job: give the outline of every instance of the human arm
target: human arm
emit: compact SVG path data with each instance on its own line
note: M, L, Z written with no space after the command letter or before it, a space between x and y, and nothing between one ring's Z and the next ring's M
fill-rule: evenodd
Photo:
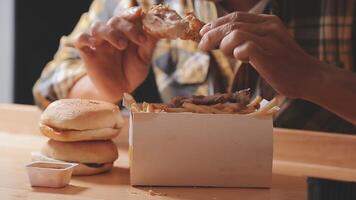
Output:
M96 21L107 21L113 14L116 3L117 4L116 0L94 0L87 13L82 14L78 22L73 30L69 35L61 37L58 50L51 61L43 68L41 75L33 87L33 94L36 104L43 109L50 103L58 99L67 98L69 91L77 81L78 82L82 77L86 76L86 70L78 51L73 44L76 37L83 32L88 32L92 24Z
M304 88L306 88L305 93L301 95L300 99L301 98L312 102L318 104L336 114L355 125L356 125L356 74L352 72L337 68L337 67L322 63L321 66L316 68L318 74L320 74L320 79L315 80L312 84L304 84Z
M228 55L234 56L235 58L246 62L250 62L256 70L276 91L285 96L292 98L299 98L314 102L335 113L345 119L355 124L356 122L356 110L354 104L356 100L356 76L354 73L341 70L320 61L306 53L292 38L278 17L271 15L261 15L246 13L236 12L218 19L206 25L201 31L203 37L199 45L200 50L207 51L218 48Z
M117 9L119 0L94 0L88 12L82 15L78 23L71 34L62 37L60 43L59 49L55 55L53 60L48 63L43 70L41 76L38 80L33 88L34 99L39 107L44 108L51 102L58 99L67 98L86 98L99 99L116 102L118 97L114 100L106 96L90 78L86 64L82 58L83 56L78 49L74 47L81 34L91 34L91 30L95 22L109 22L110 18L114 15L114 11L121 9ZM147 44L153 49L153 42ZM140 79L144 79L145 72L143 75ZM137 76L129 76L133 78ZM130 47L131 50L135 48Z
M89 33L81 33L75 41L74 45L79 51L87 71L87 76L77 82L69 92L69 98L82 97L98 99L102 98L107 101L116 102L121 99L123 92L132 92L135 88L139 86L146 77L148 73L152 54L156 40L144 32L140 27L136 25L141 20L142 14L140 8L131 8L117 16L112 17L107 23L97 23L93 25ZM97 90L92 90L93 87Z

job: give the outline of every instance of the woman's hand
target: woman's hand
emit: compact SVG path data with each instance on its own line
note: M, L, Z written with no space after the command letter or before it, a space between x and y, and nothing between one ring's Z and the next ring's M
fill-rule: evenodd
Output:
M156 42L154 38L145 33L138 24L141 22L142 12L140 8L134 7L119 15L112 18L106 23L97 23L92 26L90 33L84 33L80 34L73 45L79 50L82 59L86 68L89 79L103 98L114 102L121 99L123 92L130 92L140 85L146 77L148 73L152 55ZM87 78L83 80L89 81ZM74 86L72 90L77 88Z
M306 94L310 84L319 84L320 70L324 64L304 52L292 38L278 17L271 15L243 13L244 12L234 12L205 25L200 32L203 37L199 45L200 50L207 51L218 48L227 55L232 56L239 60L246 62L250 62L263 78L277 91L281 94L293 98L303 98Z

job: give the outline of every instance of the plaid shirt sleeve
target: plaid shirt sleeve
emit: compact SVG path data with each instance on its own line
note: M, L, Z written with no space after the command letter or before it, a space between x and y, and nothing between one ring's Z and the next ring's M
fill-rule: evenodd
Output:
M63 36L60 40L59 48L52 61L49 62L44 68L40 77L33 87L33 93L36 104L41 108L45 108L51 102L55 100L67 97L69 91L75 83L83 77L87 73L80 58L79 53L75 48L70 47L75 37L82 32L87 32L92 24L97 21L107 21L113 14L117 8L119 0L94 0L88 12L83 14L72 33L67 36Z

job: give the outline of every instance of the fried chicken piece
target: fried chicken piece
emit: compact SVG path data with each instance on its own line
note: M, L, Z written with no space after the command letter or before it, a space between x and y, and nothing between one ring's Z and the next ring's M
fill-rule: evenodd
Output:
M220 103L224 103L228 102L232 95L231 93L222 94L218 93L210 96L205 96L201 95L197 96L193 96L192 103L196 104L197 105L212 105Z
M229 102L236 102L241 104L245 106L249 103L251 99L250 100L251 91L250 93L250 88L246 89L244 89L236 92L232 94L232 96Z
M181 36L179 37L183 40L190 40L198 42L201 40L201 36L199 32L204 25L204 23L197 18L194 14L195 13L190 12L189 14L188 12L183 20L188 21L189 26L187 27L185 33Z
M172 97L171 101L169 105L169 107L176 108L178 108L182 106L183 104L183 103L187 102L191 103L192 99L191 101L191 98L184 96L175 96L177 97Z
M238 110L243 108L247 106L247 105L250 101L250 89L246 89L231 93L222 93L224 94L219 93L212 95L208 96L200 95L193 95L192 97L178 96L172 98L171 100L170 107L177 108L181 107L184 103L191 103L197 105L212 105L219 106L217 105L227 104L225 105L231 104L229 107L234 104L239 107L233 110Z
M145 30L150 34L158 38L175 39L179 38L185 40L200 41L201 37L199 33L200 29L203 27L204 23L197 18L193 13L187 13L185 17L182 18L176 11L169 8L168 6L160 4L152 7L147 13L145 13L142 21L144 30Z

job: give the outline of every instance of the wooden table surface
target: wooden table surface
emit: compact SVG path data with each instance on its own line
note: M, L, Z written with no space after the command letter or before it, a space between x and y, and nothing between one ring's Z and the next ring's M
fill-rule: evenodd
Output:
M256 199L297 200L307 199L307 193L306 176L314 176L338 179L343 179L346 173L351 171L356 167L355 161L340 161L341 158L331 154L331 159L321 159L317 156L302 156L305 151L310 150L317 154L324 153L319 151L323 149L307 149L315 144L306 145L302 140L306 137L310 140L319 143L321 138L321 145L325 142L330 142L332 136L325 137L318 134L281 129L275 129L274 162L273 170L272 187L268 189L219 188L179 187L132 187L129 182L127 126L115 140L119 149L120 156L111 172L94 176L73 177L68 187L61 189L39 188L32 188L29 184L24 165L30 162L30 152L39 150L47 138L41 135L38 130L37 125L40 112L36 107L32 106L5 104L0 104L0 155L2 159L0 167L0 200L15 199L44 199L48 200L57 199L63 200L70 199L76 200L97 199L170 199L190 200L197 199L205 200L214 199L243 199L252 200ZM356 150L356 140L351 138L352 142L347 144L346 150ZM339 143L336 151L344 151L344 140L339 138ZM166 194L166 196L149 196L148 189L159 193ZM302 136L302 138L296 137L295 133ZM324 175L320 168L325 168ZM303 148L299 154L298 148ZM330 171L333 175L329 177Z

